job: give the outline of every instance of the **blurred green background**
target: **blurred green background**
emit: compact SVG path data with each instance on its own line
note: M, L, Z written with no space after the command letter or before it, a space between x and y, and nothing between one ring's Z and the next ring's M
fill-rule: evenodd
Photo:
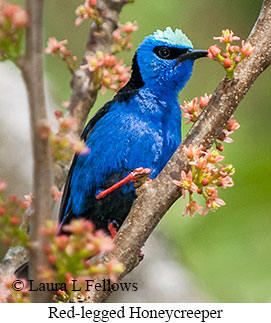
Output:
M242 102L235 116L242 126L233 136L235 142L225 147L226 162L234 164L236 171L234 178L235 184L233 188L221 192L221 196L226 202L226 206L214 213L203 216L197 215L192 218L182 216L185 201L181 200L176 203L164 218L158 228L170 240L172 252L177 259L181 257L185 265L194 275L200 287L216 302L269 302L271 298L271 239L270 235L271 223L270 192L271 173L270 169L271 147L269 123L271 119L270 106L271 94L270 87L271 81L270 68L261 75ZM259 13L262 1L258 0L251 1L241 0L230 1L226 0L136 0L134 4L126 5L121 15L121 22L137 20L140 30L134 34L133 43L135 49L145 36L159 29L163 29L168 26L181 28L191 39L196 49L207 49L213 42L212 37L220 35L222 29L230 28L243 39L246 39ZM45 40L50 36L55 36L58 40L69 39L69 48L80 58L83 54L89 25L87 21L78 27L74 26L74 10L83 0L50 0L46 2L45 23ZM196 61L193 76L185 89L180 95L180 102L206 93L212 93L224 74L222 67L208 59ZM46 57L46 70L52 92L56 101L69 100L70 91L69 84L70 76L63 63L53 57ZM99 96L91 115L114 94L107 92L106 96ZM121 54L128 66L133 55L133 51ZM189 127L183 126L183 136Z

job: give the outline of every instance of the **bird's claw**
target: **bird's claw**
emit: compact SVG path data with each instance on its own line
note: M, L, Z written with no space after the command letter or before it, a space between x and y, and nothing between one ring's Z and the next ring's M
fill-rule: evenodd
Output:
M151 173L151 169L150 168L146 168L140 167L138 168L137 168L128 175L128 176L131 175L131 179L132 177L135 181L139 178L138 177L149 175Z
M151 173L151 169L147 168L140 167L140 168L135 169L134 171L130 173L131 175L131 181L135 182L134 183L134 187L137 188L147 181L149 181L149 174Z
M112 222L111 220L108 224L108 226L107 226L110 233L112 239L114 239L114 237L115 237L117 233L118 225L116 221L114 219Z

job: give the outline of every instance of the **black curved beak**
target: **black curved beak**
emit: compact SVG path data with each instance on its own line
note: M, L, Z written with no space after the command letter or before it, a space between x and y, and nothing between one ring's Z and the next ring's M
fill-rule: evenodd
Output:
M182 62L188 59L193 60L195 60L202 57L206 57L208 53L208 51L202 50L194 50L190 49L185 53L183 54L178 57L179 62Z

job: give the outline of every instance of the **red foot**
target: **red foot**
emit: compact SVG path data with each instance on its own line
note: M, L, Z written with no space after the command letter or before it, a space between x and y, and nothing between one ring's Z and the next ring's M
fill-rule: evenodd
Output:
M113 240L114 238L115 237L117 233L117 229L114 224L114 222L110 222L108 225L108 229Z
M129 182L135 182L140 179L140 178L148 175L151 173L151 169L147 168L140 167L138 168L137 168L129 174L124 178L112 186L96 195L96 199L101 199L105 197L112 192L118 188Z

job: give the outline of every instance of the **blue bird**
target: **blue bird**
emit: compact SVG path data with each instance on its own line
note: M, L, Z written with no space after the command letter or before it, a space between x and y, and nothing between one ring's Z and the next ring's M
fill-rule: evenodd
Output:
M135 185L129 182L116 189L102 199L98 199L97 195L123 179L130 173L139 168L150 169L149 179L154 179L160 172L181 142L181 114L178 101L178 94L184 87L191 76L194 62L198 58L207 56L207 51L194 50L191 42L180 29L173 30L169 27L164 31L158 30L153 34L146 37L137 50L134 56L132 66L132 74L128 83L117 93L113 99L105 104L88 123L82 134L82 138L90 149L90 153L85 155L81 154L75 156L66 183L59 213L60 230L63 225L75 218L85 218L91 220L96 226L108 232L109 224L114 223L115 230L122 224L136 198Z

